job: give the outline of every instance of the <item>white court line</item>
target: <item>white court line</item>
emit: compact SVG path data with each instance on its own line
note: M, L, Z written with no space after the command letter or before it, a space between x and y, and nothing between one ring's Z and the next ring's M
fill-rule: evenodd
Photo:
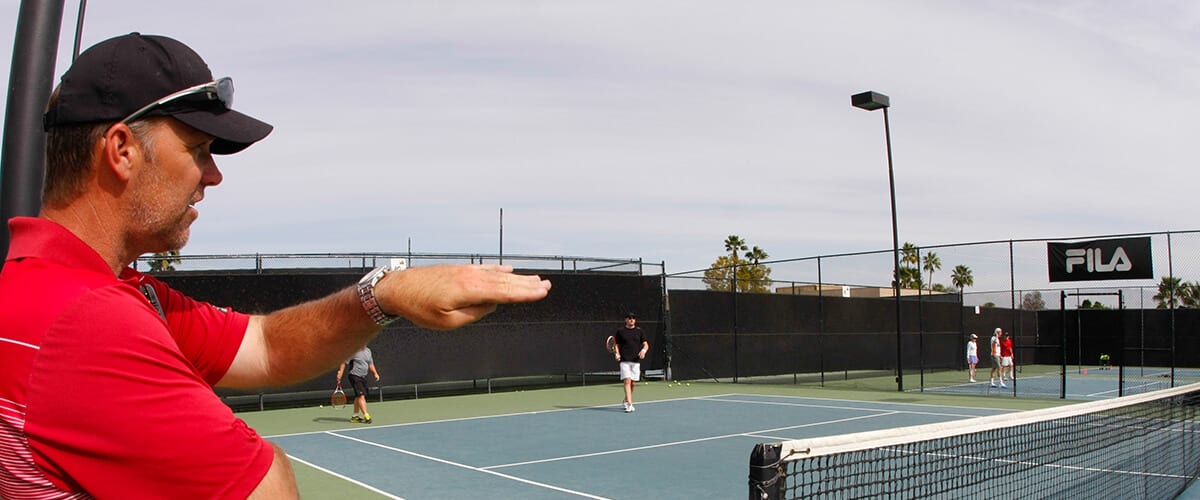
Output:
M1104 391L1096 393L1088 394L1085 396L1090 397L1096 397L1109 395L1114 394L1121 391L1118 389L1114 389L1112 390ZM1137 389L1159 385L1155 383L1147 383L1143 384L1134 386L1126 386L1125 389Z
M878 405L890 408L867 408L874 411L886 411L899 406L910 406L936 408L957 408L979 410L1016 411L1002 408L928 404L924 403L894 403L846 399L822 398L807 396L772 395L762 394L727 393L713 395L672 398L639 402L638 406L669 402L695 400L719 400L719 398L753 396L757 397L781 399L800 399ZM475 420L571 411L576 411L619 406L619 403L570 408L561 408L490 415L485 415L393 424L373 425L369 427L351 426L339 429L277 434L263 436L267 439L338 432L367 431L375 429L433 424L439 423L469 421Z
M298 462L323 472L339 478L387 497L396 500L405 500L401 497L396 496L364 483L349 477L311 463L289 454L288 458L293 461Z
M503 414L474 416L392 424L373 425L368 427L358 426L350 426L339 429L300 432L294 433L276 434L264 437L268 439L276 438L322 434L333 432L368 431L374 429L423 425L442 423L469 421L485 419L574 411L587 410L610 407L619 407L620 403L582 407L564 408L518 412ZM714 397L733 396L737 394L720 394L722 395L685 397L657 400L650 400L638 403L638 405L645 405L668 402L692 400L702 400Z
M607 451L536 460L483 467L483 469L492 469L544 463L584 458L652 449L737 437L758 437L762 433L838 423L869 418L873 418L895 414L897 412L885 412L874 415L867 415L836 420L820 422L741 433L737 433L664 443Z
M720 398L706 398L707 400L723 402L787 406L844 410L865 411L875 412L884 411L888 411L894 413L900 413L920 415L943 416L967 418L980 416L981 415L969 414L943 413L936 412L903 410L879 408L869 408L846 406L820 405L816 404L796 403L731 399L721 399L729 396L723 396Z
M422 454L373 442L331 432L325 433L336 437L353 441L436 462L492 475L511 480L560 492L598 500L608 500L607 498L567 489L530 480L493 471Z
M876 412L880 413L842 419L718 436L618 450L483 467L475 467L348 436L340 432L455 422L546 413L552 413L611 407L617 405L609 404L575 408L565 408L457 418L366 427L325 431L315 431L267 436L271 438L325 434L449 465L490 474L516 481L590 498L600 499L605 498L540 483L493 471L492 469L567 460L671 446L735 437L748 437L771 440L787 440L766 433L887 416L911 411L846 406L726 399L721 399L749 396L782 399L800 399L818 401L828 401L894 407L900 406L938 408L958 408L978 410L988 410L993 408L987 408L910 403L884 403L880 402L798 396L727 393L715 395L686 397L647 401L638 405L691 400L759 404L768 404ZM332 472L327 472L373 490L371 487ZM972 417L976 415L936 414L945 416Z
M939 408L955 408L981 410L1016 411L1008 408L987 407L981 406L946 405L927 403L909 403L885 402L866 400L841 399L833 398L822 398L810 396L802 396L759 394L736 393L709 396L704 398L714 398L738 396L751 396L767 398L784 399L802 399L851 403L869 404L887 406L889 409L900 406L909 406ZM876 408L882 411L885 408Z

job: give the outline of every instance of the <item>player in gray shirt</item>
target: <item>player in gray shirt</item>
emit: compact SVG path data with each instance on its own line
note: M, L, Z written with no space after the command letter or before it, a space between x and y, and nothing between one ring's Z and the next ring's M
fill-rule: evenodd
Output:
M367 410L366 398L368 385L366 379L369 372L377 383L381 379L374 364L371 350L365 346L351 357L346 363L342 364L337 373L337 380L341 380L347 366L350 366L349 379L354 391L354 414L350 421L360 423L371 423L372 420Z

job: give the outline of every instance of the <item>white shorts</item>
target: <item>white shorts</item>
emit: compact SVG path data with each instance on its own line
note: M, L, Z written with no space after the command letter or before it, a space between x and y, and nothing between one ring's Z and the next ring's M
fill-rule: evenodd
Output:
M620 379L623 380L630 379L634 381L640 381L640 363L636 362L621 361L619 366L620 372Z
M1013 364L1013 357L1011 356L1005 356L1001 358L1001 366L1012 366Z

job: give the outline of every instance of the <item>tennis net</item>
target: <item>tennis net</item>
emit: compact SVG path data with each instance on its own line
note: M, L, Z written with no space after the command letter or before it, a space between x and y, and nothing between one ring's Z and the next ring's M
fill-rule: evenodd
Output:
M1153 392L1067 406L910 427L756 445L750 457L750 498L759 500L791 498L955 498L991 496L1017 498L1173 498L1185 489L1200 468L1200 435L1197 420L1200 403L1200 383Z

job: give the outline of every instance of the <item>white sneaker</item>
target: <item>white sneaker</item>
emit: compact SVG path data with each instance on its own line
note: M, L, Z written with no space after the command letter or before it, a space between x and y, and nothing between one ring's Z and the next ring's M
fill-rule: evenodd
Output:
M1007 388L1008 386L1002 382L1001 381L1000 388Z
M630 411L631 406L629 402L623 401L623 407L625 412L630 412L631 410Z
M968 382L975 383L976 381L976 380L972 378L968 380L970 381Z
M635 407L631 404L628 404L625 409L626 414L627 413L631 413L635 411Z

